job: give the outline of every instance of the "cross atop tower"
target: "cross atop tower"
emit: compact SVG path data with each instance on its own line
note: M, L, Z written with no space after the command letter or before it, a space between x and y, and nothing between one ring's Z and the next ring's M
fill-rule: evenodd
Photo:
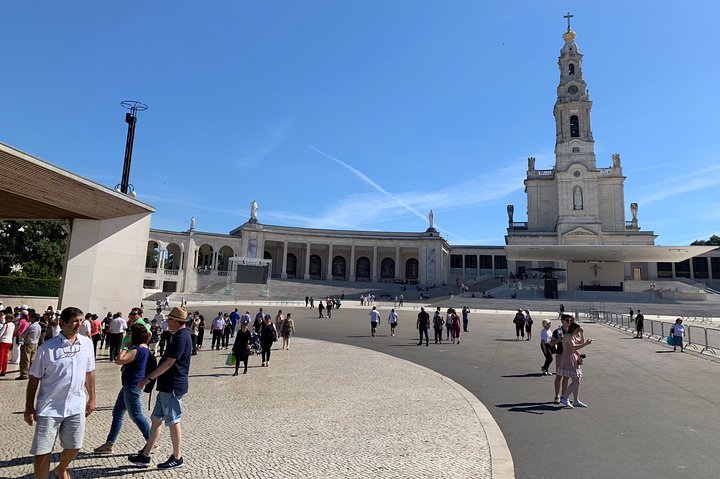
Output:
M570 19L574 17L574 15L571 15L570 12L567 12L567 15L563 16L563 18L566 18L568 23L568 26L567 31L570 32L571 30Z

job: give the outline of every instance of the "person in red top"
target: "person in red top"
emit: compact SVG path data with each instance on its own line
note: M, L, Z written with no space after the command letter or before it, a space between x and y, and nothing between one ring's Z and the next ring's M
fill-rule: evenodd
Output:
M97 346L100 341L102 337L102 325L99 319L97 314L93 314L91 318L90 324L91 326L90 330L91 338L93 342L94 352L95 358L97 354Z

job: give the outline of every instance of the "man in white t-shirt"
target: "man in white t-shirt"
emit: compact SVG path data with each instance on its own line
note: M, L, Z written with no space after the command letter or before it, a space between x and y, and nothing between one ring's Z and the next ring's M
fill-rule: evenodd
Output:
M58 435L63 449L60 455L59 462L53 472L53 477L64 478L69 476L66 472L69 465L82 447L85 428L85 418L95 410L95 363L92 340L78 334L83 315L81 310L71 307L63 310L60 318L61 334L44 342L38 350L36 358L29 371L30 377L27 389L24 419L30 426L37 422L30 452L33 457L34 477L42 479L48 478L54 444Z
M377 310L375 306L373 306L371 312L369 313L371 324L371 333L372 337L375 337L376 335L377 326L380 320L380 314Z
M394 308L392 308L388 318L388 322L390 326L391 330L391 336L395 336L395 329L397 325L398 320L398 316Z

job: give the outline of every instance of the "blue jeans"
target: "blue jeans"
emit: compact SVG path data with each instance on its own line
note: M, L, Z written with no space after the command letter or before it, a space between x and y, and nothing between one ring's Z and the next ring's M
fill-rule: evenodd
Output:
M130 386L123 386L118 394L117 399L112 412L112 422L110 431L107 437L107 442L114 444L121 429L125 412L129 413L130 417L137 426L146 441L149 437L150 427L148 422L143 414L141 402L142 392L136 385Z

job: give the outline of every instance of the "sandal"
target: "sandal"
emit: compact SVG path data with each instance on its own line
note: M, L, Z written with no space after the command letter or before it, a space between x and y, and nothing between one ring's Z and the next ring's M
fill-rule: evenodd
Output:
M108 454L113 452L113 445L109 443L106 443L98 447L93 450L93 453L100 454Z

